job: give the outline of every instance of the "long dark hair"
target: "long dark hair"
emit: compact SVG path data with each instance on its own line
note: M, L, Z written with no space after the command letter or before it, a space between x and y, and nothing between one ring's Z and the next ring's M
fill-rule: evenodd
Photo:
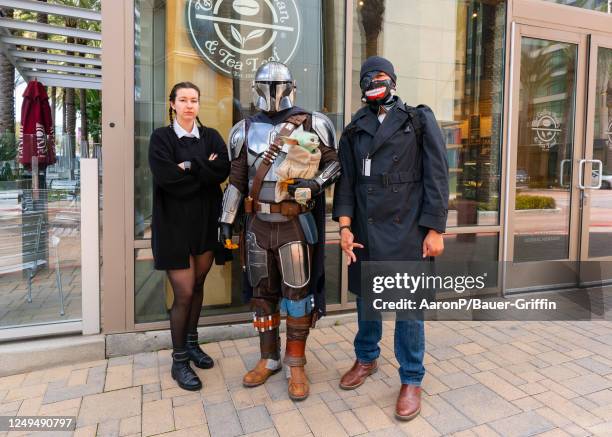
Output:
M200 97L200 91L199 87L192 83L193 82L186 81L180 82L175 84L172 88L169 97L169 101L174 104L176 97L178 89L194 89L198 95L198 100ZM169 116L170 124L172 125L174 121L174 114L176 111L169 105ZM196 116L196 120L199 126L199 127L203 127L203 123L200 121L199 116Z

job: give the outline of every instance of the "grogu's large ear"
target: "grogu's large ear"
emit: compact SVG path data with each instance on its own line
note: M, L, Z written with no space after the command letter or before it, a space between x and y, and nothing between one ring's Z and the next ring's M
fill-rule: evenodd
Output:
M290 137L288 136L280 136L280 138L283 142L285 144L296 145L300 144L300 142L299 138Z

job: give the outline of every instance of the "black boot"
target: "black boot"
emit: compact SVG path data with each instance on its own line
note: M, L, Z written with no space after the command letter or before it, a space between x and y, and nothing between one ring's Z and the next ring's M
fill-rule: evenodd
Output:
M186 340L186 350L190 360L199 368L204 369L209 369L213 367L214 363L213 359L200 348L198 341L198 333L188 333Z
M183 389L191 391L199 391L202 387L202 383L197 375L190 366L189 361L189 357L187 351L183 349L174 349L172 354L173 360L171 371L172 378L177 381L177 384Z

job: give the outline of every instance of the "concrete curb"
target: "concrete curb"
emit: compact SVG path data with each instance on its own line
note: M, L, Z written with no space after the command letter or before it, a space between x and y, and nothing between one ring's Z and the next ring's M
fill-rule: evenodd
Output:
M71 336L25 341L13 342L0 345L0 377L58 366L105 359L105 335L94 335L92 336Z
M172 347L169 330L152 331L114 334L106 335L106 354L107 358L136 354L144 352L152 352L163 349L169 349ZM253 337L257 335L251 323L243 323L243 324L200 327L198 330L200 342L208 343L226 340L230 340ZM327 316L317 322L317 328L323 328L347 323L356 322L356 313L349 313ZM281 332L285 332L285 322L281 321Z
M153 331L87 336L67 336L25 341L17 341L0 345L0 377L29 372L56 366L69 365L84 362L102 360L106 358L156 351L171 348L170 330ZM252 337L258 335L250 322L242 324L211 326L198 328L200 341L206 343ZM338 314L325 317L317 322L317 328L322 328L356 322L356 313ZM285 321L281 325L281 332L285 332Z

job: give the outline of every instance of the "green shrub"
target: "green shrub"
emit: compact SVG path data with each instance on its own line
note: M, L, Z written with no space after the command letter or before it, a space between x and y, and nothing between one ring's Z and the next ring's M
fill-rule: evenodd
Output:
M498 202L498 198L494 196L487 201L483 201L478 203L478 210L481 211L498 211L499 207Z
M0 134L0 161L12 161L16 159L17 153L17 142L14 134L8 131Z
M516 196L516 203L515 210L540 209L556 209L556 204L554 198L546 196L541 196L521 194Z

